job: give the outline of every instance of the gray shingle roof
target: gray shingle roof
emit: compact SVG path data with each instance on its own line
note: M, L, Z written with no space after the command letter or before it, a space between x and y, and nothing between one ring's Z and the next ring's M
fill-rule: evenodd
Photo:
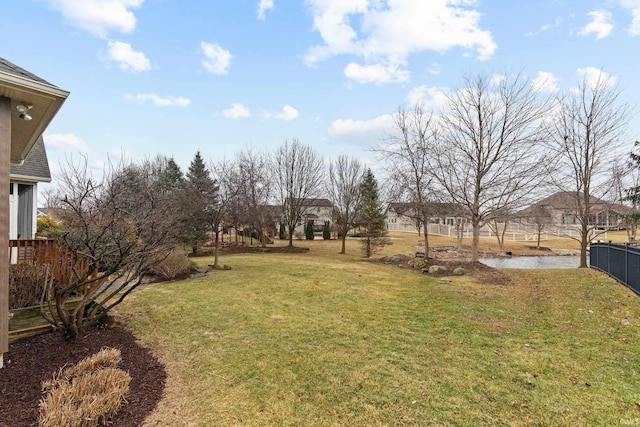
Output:
M11 165L10 172L11 177L31 178L39 182L48 182L51 180L51 176L45 147L43 138L41 135L25 159L22 165Z
M52 86L49 82L22 68L16 65L5 59L0 57L0 71L13 75L21 77Z

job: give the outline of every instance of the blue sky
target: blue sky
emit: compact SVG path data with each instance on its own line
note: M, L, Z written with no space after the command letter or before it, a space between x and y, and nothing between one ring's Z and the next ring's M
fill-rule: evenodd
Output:
M1 56L72 93L44 135L53 173L68 155L87 154L91 167L99 170L107 159L116 160L123 155L133 160L160 154L173 157L185 170L198 149L208 161L230 156L246 146L271 150L287 139L296 138L314 147L328 159L339 154L355 155L371 163L375 157L369 150L381 142L394 111L419 100L436 107L441 104L444 91L459 85L464 74L522 72L540 81L539 90L552 92L572 88L585 76L594 75L601 70L622 89L623 99L633 105L640 97L640 0L549 0L527 1L501 0L241 0L196 1L180 0L26 0L3 2ZM631 124L630 141L640 138L637 113Z

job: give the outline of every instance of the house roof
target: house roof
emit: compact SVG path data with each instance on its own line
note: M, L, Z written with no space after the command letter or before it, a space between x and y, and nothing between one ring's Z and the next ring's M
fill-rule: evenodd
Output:
M331 201L327 199L323 198L308 198L304 200L304 207L326 207L333 208L333 205ZM291 200L293 200L297 201L302 199L295 198Z
M45 80L3 58L0 58L0 96L11 98L11 163L16 164L22 163L33 146L54 117L69 94L69 92L52 85ZM25 106L28 110L28 115L32 119L26 120L20 117L25 115L16 110L19 105Z
M47 85L52 86L49 82L22 68L14 64L3 58L0 58L0 71L13 75L18 76L31 80L42 83Z
M12 165L10 169L10 176L12 180L18 180L38 182L51 182L51 176L46 151L42 135L36 142L24 161L21 165Z
M321 198L313 198L311 199L307 199L305 202L305 206L324 207L334 208L333 207L333 205L331 201L327 199Z
M540 208L551 208L555 210L560 210L573 211L577 210L577 201L574 193L566 191L560 191L546 197L543 199L516 213L515 217L527 217L534 216L538 213ZM618 203L607 202L595 196L591 195L589 199L593 214L605 211L611 211L622 214L636 213L636 210L628 206Z
M429 216L434 217L451 217L466 216L466 210L464 206L457 203L433 202L427 202L426 205ZM400 215L411 215L410 211L416 207L416 203L408 203L397 202L389 204L389 209Z

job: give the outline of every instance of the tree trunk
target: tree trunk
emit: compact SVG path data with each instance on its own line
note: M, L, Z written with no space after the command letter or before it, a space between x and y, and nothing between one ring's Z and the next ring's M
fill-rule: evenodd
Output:
M587 268L587 250L589 242L588 239L588 226L586 222L587 221L583 221L581 233L580 252L580 263L579 268Z
M289 238L288 247L293 247L293 237L294 227L292 227L289 223L288 227L289 233Z
M213 268L216 269L219 267L218 261L219 259L219 249L218 245L219 239L219 231L215 231L215 239L214 244L215 242L214 249L214 261Z
M458 220L457 223L456 229L457 239L457 247L458 251L463 249L463 245L464 227L462 220Z
M479 262L479 252L480 230L479 219L478 221L475 217L472 221L473 233L472 241L472 245L471 262Z
M340 254L345 254L346 252L346 233L343 232L342 236L341 237L341 250Z
M425 259L429 259L429 242L428 227L427 223L428 219L428 216L425 212L423 216L424 237L424 243ZM435 257L435 252L434 254L434 259Z

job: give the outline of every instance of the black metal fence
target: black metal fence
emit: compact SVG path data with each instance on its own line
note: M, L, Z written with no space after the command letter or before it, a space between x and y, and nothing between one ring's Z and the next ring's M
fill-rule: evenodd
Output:
M634 245L626 244L614 244L610 242L598 242L590 244L590 267L605 272L627 286L636 293L640 295L640 248Z

